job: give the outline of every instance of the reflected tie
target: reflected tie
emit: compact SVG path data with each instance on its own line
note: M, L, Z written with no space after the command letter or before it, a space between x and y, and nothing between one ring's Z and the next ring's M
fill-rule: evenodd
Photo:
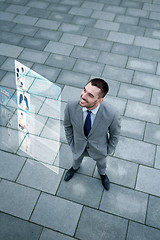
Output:
M84 126L84 132L86 137L87 137L91 129L91 114L92 112L88 110L87 111L87 115Z

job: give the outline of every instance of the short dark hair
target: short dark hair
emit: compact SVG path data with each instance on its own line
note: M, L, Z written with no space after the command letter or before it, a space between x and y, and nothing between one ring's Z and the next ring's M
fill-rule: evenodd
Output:
M103 98L104 98L106 94L107 94L109 90L109 86L108 86L107 82L100 78L96 78L92 79L88 82L91 83L92 86L96 86L97 87L101 90L100 97Z

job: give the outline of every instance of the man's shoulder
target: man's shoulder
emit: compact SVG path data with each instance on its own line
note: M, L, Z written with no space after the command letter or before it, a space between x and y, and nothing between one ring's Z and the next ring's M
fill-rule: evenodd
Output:
M69 100L67 103L69 109L73 110L77 108L78 106L79 108L79 100L78 99L76 100Z

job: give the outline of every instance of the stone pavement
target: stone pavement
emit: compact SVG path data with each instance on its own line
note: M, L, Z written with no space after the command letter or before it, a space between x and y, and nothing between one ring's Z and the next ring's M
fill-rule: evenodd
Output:
M160 106L160 0L42 0L0 0L0 86L4 88L10 92L10 98L1 105L0 132L0 240L50 240L54 239L63 240L83 239L104 240L160 240L160 234ZM122 116L122 129L119 143L113 155L108 157L107 164L111 187L110 191L105 191L102 186L93 159L85 158L81 168L72 180L66 183L63 179L66 170L70 168L72 160L71 152L65 140L63 128L63 111L67 101L78 97L83 87L92 76L102 77L109 82L110 90L105 100L118 108ZM24 141L27 137L26 132L18 131L16 123L18 114L14 100L16 94L15 73L14 61L16 60L30 68L50 81L51 85L60 88L60 94L56 100L51 91L45 91L45 86L38 82L39 88L31 81L27 91L31 93L32 106L29 118L30 126L30 143L34 154L26 154L24 150ZM39 91L38 95L34 94L34 90Z

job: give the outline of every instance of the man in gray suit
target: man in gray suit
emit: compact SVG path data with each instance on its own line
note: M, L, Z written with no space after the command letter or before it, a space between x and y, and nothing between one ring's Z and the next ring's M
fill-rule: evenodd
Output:
M102 79L98 78L94 78L86 85L82 91L81 95L80 100L74 101L70 101L67 105L65 110L64 123L65 134L69 145L71 148L73 156L73 165L66 173L64 180L67 181L71 179L76 171L80 166L84 156L88 156L95 160L97 165L98 171L101 178L102 184L106 190L109 190L110 186L109 180L106 174L106 159L107 155L112 153L116 146L117 145L120 133L120 116L117 110L107 103L104 103L103 100L109 89L108 84Z

